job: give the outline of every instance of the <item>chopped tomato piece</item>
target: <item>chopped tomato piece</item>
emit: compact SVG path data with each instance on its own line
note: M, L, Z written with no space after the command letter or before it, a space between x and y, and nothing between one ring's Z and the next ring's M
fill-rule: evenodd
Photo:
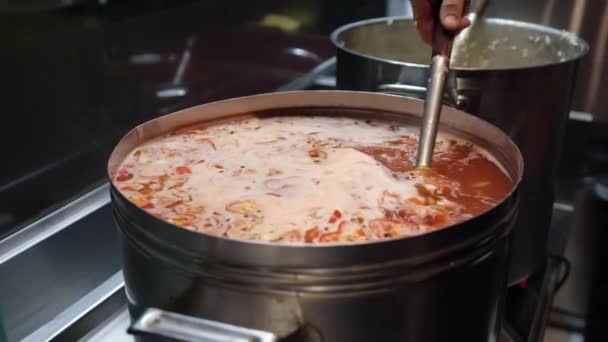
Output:
M225 234L231 238L250 239L256 235L252 233L253 228L255 227L255 223L252 222L245 219L237 219L232 221L228 224L228 228Z
M301 242L302 238L300 231L296 229L286 233L279 238L279 241L292 242Z
M336 231L322 234L319 236L319 242L338 242L340 239L342 232L343 226L346 222L347 221L342 221L339 225L337 230Z
M145 197L135 196L131 196L133 197L129 197L130 201L131 201L136 205L143 208L145 206L150 203L149 199L143 198Z
M248 214L256 212L258 208L258 206L256 202L252 200L239 200L241 201L236 201L231 203L227 205L225 209L230 212L234 213L243 214Z
M424 205L426 206L431 205L435 205L440 198L433 193L437 189L432 190L428 189L426 185L420 184L416 184L417 190L422 199L418 198L411 198L407 200L410 202L419 205Z
M145 204L140 207L146 209L151 209L155 208L154 204L149 202Z
M439 227L447 224L448 219L446 213L442 212L438 210L433 210L424 216L423 220L425 224L434 227Z
M337 209L333 211L332 215L329 219L328 222L330 223L334 223L339 219L342 217L342 213L338 210Z
M133 174L128 171L129 170L123 169L119 171L117 176L116 179L117 181L121 181L120 182L129 180L133 178Z
M186 166L180 166L176 167L176 173L179 174L183 175L184 174L191 174L192 172L190 168Z
M327 153L321 150L317 149L312 149L308 151L309 158L310 156L314 161L318 161L327 159Z
M416 138L408 136L404 136L399 139L392 141L387 142L392 145L399 145L416 146L418 142L418 141Z
M426 188L423 184L416 184L416 188L419 194L420 195L424 197L432 196L433 195L430 190Z
M408 223L414 223L413 221L416 216L416 215L415 211L402 208L397 211L397 215L401 221Z
M173 159L181 156L181 154L177 152L170 152L165 155L165 158L169 159Z
M305 232L305 242L309 243L314 241L320 234L320 233L317 227L310 229Z
M192 225L193 224L197 221L197 216L190 214L182 214L180 215L169 219L170 224L171 223L180 226Z
M353 241L360 240L365 240L367 239L367 235L365 231L363 229L359 229L349 236L349 240Z
M333 233L329 233L321 234L319 238L319 242L325 242L323 243L332 242L338 242L340 238L340 233L338 232L331 232Z
M280 169L272 168L270 168L267 173L267 176L272 176L279 175L283 173Z
M371 230L375 237L380 239L389 238L393 238L403 236L403 234L401 231L402 223L398 221L389 219L374 219L369 222L369 226Z
M158 178L158 183L162 185L164 185L167 181L169 178L169 176L165 174L166 175L163 175L159 177Z
M211 140L207 138L199 138L201 139L197 139L197 142L205 144L207 144L213 148L215 151L216 149L216 147L212 140Z
M202 206L198 206L192 207L193 206L188 206L187 208L186 206L185 213L186 213L194 215L200 215L206 212L206 208Z
M184 185L186 183L182 182L178 182L169 187L169 189L176 189Z
M280 140L286 140L286 138L280 136L273 139L267 140L256 142L256 144L268 144L272 143L277 142Z
M150 194L154 191L152 188L150 183L144 183L140 185L142 185L142 188L138 190L139 193L144 195L148 195Z
M175 208L180 205L184 203L183 202L182 200L177 200L179 201L176 201L165 206L165 208L171 209Z
M426 202L424 200L414 197L408 199L408 202L418 205L422 206L426 205Z

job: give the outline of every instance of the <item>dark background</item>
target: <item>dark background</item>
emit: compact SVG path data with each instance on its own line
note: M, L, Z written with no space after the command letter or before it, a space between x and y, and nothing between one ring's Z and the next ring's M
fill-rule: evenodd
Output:
M105 163L113 146L124 133L138 123L192 105L233 97L272 91L313 67L334 54L327 34L340 25L359 19L384 15L385 7L381 1L362 0L256 1L229 0L221 1L88 1L15 0L0 2L0 97L2 104L0 144L0 239L43 214L105 181ZM174 79L189 40L191 57L185 66L182 78ZM157 93L177 88L186 95L160 97Z

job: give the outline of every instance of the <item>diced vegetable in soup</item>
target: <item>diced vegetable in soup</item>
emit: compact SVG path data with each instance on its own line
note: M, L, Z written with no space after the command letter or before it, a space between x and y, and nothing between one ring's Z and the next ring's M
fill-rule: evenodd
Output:
M413 168L417 142L417 128L389 122L364 120L342 117L286 116L242 119L186 129L146 142L131 152L114 175L113 184L134 204L158 218L178 226L198 232L232 239L315 244L357 242L400 238L432 232L471 218L498 204L512 190L513 182L488 152L473 144L450 135L440 134L436 146L432 170L417 170Z

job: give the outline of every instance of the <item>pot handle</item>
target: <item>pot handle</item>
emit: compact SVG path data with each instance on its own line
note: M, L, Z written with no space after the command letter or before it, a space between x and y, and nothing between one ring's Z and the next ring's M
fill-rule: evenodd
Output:
M270 332L246 328L215 321L175 313L154 308L148 308L144 312L128 329L128 333L135 335L146 335L158 336L175 340L193 342L275 342L279 340L276 335Z

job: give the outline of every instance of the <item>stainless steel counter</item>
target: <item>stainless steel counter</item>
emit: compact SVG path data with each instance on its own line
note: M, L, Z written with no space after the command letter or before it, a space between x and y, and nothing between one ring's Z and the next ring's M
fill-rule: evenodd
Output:
M108 185L105 185L97 189L25 228L18 233L0 242L0 304L9 341L19 340L47 323L104 281L121 269L120 252L109 203Z
M127 331L130 321L128 312L126 307L124 307L105 321L99 328L92 331L82 339L91 342L130 342L134 341L133 336L128 334Z

